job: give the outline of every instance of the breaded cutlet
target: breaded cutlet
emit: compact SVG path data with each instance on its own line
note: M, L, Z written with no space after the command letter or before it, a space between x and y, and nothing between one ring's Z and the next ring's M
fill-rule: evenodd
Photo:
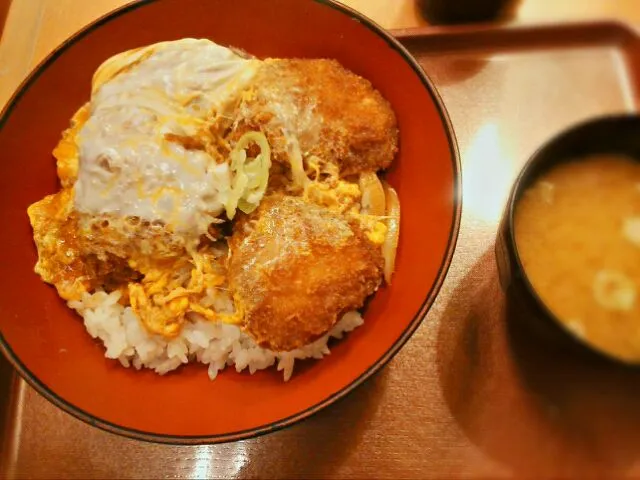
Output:
M381 282L383 261L380 249L369 241L356 223L345 216L306 202L302 198L275 194L264 199L256 211L239 219L230 238L229 279L236 306L244 313L246 330L259 345L277 351L289 351L303 346L326 334L343 313L362 307L366 298L376 291Z
M289 160L291 137L297 137L303 158L316 156L324 161L338 165L342 177L367 172L373 172L387 168L393 160L398 144L398 133L396 117L389 104L369 81L347 70L334 60L268 59L260 68L250 90L245 94L235 115L235 120L228 139L232 141L248 131L261 130L265 133L272 148L274 161L286 164Z

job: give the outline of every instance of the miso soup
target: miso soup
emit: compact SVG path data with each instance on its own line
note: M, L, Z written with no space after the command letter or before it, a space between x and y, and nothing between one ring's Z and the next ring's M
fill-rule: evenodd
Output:
M515 236L518 253L528 279L541 300L557 319L575 334L598 349L627 361L640 361L640 162L626 157L610 155L600 155L558 164L539 176L520 198L515 208Z

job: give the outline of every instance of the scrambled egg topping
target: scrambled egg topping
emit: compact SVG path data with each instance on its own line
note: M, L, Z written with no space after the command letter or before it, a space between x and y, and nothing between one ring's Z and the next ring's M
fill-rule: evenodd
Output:
M80 257L79 241L77 233L77 225L72 213L72 204L73 192L71 188L66 188L56 194L50 195L28 207L28 214L34 230L34 239L38 249L38 261L35 267L35 272L41 276L43 280L56 286L61 297L67 300L79 299L83 292L91 289L91 280L85 264Z
M177 336L190 311L208 319L238 324L243 320L242 305L236 304L235 314L216 314L212 299L212 289L227 288L226 245L216 230L217 215L224 211L230 220L238 210L248 214L257 207L267 189L292 188L307 202L325 207L358 221L373 245L382 246L387 236L384 192L376 173L363 173L359 177L341 178L338 167L313 156L304 159L296 139L292 136L289 177L281 183L268 181L271 169L270 146L260 129L246 132L231 144L223 133L229 126L221 105L217 114L202 114L215 103L212 98L203 103L202 94L192 93L172 99L176 110L161 116L163 105L148 87L146 93L114 83L114 78L146 61L154 51L150 47L123 53L105 63L96 73L93 84L93 96L102 95L102 105L88 104L79 109L53 152L62 190L30 206L28 211L39 256L35 270L45 281L54 284L63 300L79 300L85 292L121 290L121 302L130 306L150 332L168 337ZM186 241L173 241L183 234L171 228L179 223L170 215L180 208L184 209L182 223L193 222L195 204L203 206L200 213L208 222ZM125 121L112 116L128 105L132 92L151 104L152 115L145 106L127 107L132 116ZM254 100L255 92L249 85L240 95L241 103ZM253 72L247 67L245 75L228 87L236 90ZM222 68L217 81L221 92L229 73ZM121 218L110 216L112 205L122 205ZM83 167L80 171L80 137L92 139L83 143ZM101 130L95 125L108 121L112 126ZM121 142L120 150L112 148L114 138ZM211 82L209 71L200 74ZM128 127L136 135L126 137ZM190 163L179 159L189 155ZM180 55L177 50L166 55ZM215 196L209 190L216 186Z
M217 314L208 300L207 292L216 288L226 288L226 251L221 248L188 248L178 254L157 258L133 250L126 260L110 258L96 258L94 263L84 254L86 241L80 233L77 216L74 210L74 185L78 172L79 157L76 135L88 117L88 109L85 105L73 117L70 128L63 133L61 140L53 151L62 188L59 192L31 205L28 210L39 255L35 271L46 281L55 285L61 297L67 300L77 300L85 293L104 287L110 275L122 274L113 286L122 292L121 301L129 304L150 332L169 337L177 336L189 312L195 312L208 319L237 324L242 322L242 309L238 307L235 314ZM364 212L361 203L363 192L358 183L340 179L336 167L313 158L307 162L310 181L304 187L303 198L307 201L327 207L358 219L371 242L379 246L385 241L386 227L381 216ZM120 273L125 269L130 273L129 277ZM160 249L150 248L152 252Z
M79 300L83 293L104 287L106 276L117 274L125 270L138 273L141 280L116 282L116 288L123 292L122 301L128 302L150 332L170 337L178 334L188 312L195 312L211 320L216 319L230 323L238 323L239 319L233 315L217 316L206 298L208 289L221 288L226 282L224 264L226 252L209 249L185 251L180 255L163 258L155 258L133 251L133 255L125 261L114 262L112 258L96 258L85 254L87 240L80 233L77 215L74 209L74 183L77 177L79 159L76 135L88 117L88 109L85 105L74 115L70 128L63 133L62 138L53 153L57 163L57 169L62 187L61 191L32 204L27 210L34 232L34 239L38 249L38 260L35 270L44 280L55 285L61 297L66 300Z
M308 201L356 218L364 229L369 240L376 245L383 245L387 232L387 226L384 221L386 203L381 183L375 173L366 173L361 175L358 183L350 182L341 178L336 164L324 163L316 157L311 157L307 162L307 176L314 179L304 186L303 198Z
M35 270L44 280L55 285L61 297L66 300L79 300L83 293L104 287L110 276L120 276L122 280L113 282L115 289L123 291L122 302L128 302L150 332L170 337L178 334L188 312L195 312L210 320L218 320L230 323L239 323L240 319L233 315L216 315L207 295L210 289L225 288L225 251L208 249L190 252L174 258L156 259L140 254L121 262L109 263L112 259L99 259L84 255L83 240L78 234L77 223L73 211L73 190L71 186L28 207L28 212L34 231L34 238L38 249L39 257ZM121 274L125 270L134 274L129 278ZM107 270L101 273L99 267Z
M135 260L129 260L129 266L146 272L141 282L132 282L128 284L128 294L131 306L138 316L143 319L146 326L151 332L171 337L178 334L188 312L195 312L210 320L220 320L229 323L239 323L239 319L231 315L218 316L206 301L206 294L209 289L220 288L226 283L222 259L209 252L205 253L193 252L190 257L182 257L163 265L159 264L144 268Z
M56 160L57 172L61 184L64 189L71 187L75 182L78 176L79 156L78 148L76 142L77 135L82 127L86 122L89 116L89 106L85 105L78 110L71 119L71 124L70 128L64 131L60 141L53 151L53 155Z

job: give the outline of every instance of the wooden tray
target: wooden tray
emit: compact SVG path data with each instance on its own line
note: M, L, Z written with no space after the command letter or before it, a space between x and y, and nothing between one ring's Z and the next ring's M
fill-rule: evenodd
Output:
M506 312L497 279L493 250L496 229L510 185L522 164L544 140L570 124L596 115L637 110L640 40L627 26L611 23L502 28L488 27L406 30L395 32L435 81L451 115L463 160L463 219L457 251L442 292L419 331L386 369L344 400L297 426L257 439L217 446L175 447L149 444L121 438L89 426L56 409L12 373L5 363L0 364L0 406L4 411L0 477L61 478L169 477L388 478L492 478L510 476L547 477L640 476L640 373L585 364L549 353L519 331Z

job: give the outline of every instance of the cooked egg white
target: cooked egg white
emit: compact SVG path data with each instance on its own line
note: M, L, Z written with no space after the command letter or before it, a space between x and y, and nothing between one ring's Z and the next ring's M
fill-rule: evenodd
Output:
M95 73L88 118L77 135L79 166L75 190L74 206L78 212L95 215L116 213L119 217L134 217L171 226L173 231L198 235L206 231L212 220L222 212L231 188L231 173L227 162L213 157L206 147L208 140L207 120L213 114L223 114L253 77L260 62L241 58L230 50L207 40L186 39L178 41L161 43L121 54L105 62Z

